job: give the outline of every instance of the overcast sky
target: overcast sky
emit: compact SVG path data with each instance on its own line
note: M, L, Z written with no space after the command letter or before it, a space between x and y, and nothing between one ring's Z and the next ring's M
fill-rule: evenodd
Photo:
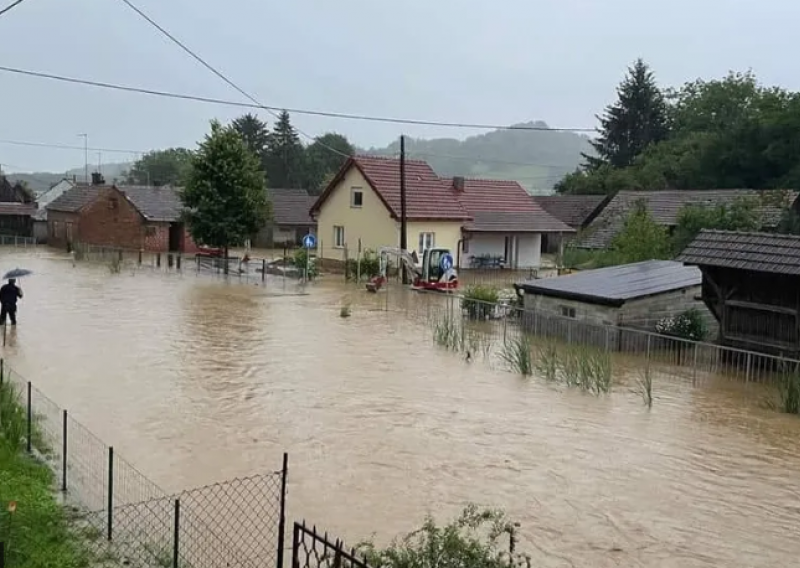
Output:
M640 56L651 64L662 84L678 84L697 77L718 77L730 70L753 69L763 82L800 90L800 62L794 57L800 2L787 0L673 0L669 3L637 0L409 0L397 3L375 0L302 0L258 2L254 0L133 0L139 7L266 105L448 121L506 124L539 119L558 127L594 127L594 115L613 99L614 89L632 60ZM243 97L177 48L119 0L26 0L0 18L0 65L149 88L243 101ZM83 165L83 151L16 146L7 140L82 146L78 133L88 133L90 147L141 151L170 146L192 146L206 132L210 118L229 120L244 111L231 108L94 89L0 72L0 164L9 171L60 170ZM466 137L476 131L338 120L296 115L294 123L311 136L332 130L344 133L361 146L384 145L400 135ZM104 152L103 162L132 160L134 154Z

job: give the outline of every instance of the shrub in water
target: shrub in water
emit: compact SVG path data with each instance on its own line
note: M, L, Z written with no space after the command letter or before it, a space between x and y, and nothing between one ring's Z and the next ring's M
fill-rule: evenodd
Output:
M653 400L652 387L653 382L652 379L652 373L648 365L641 374L637 381L637 390L642 397L644 403L648 408L652 407Z
M705 320L701 312L697 308L692 308L676 316L672 316L663 318L656 323L656 329L657 333L691 341L702 341L707 337L708 331Z
M363 279L370 279L380 274L380 257L376 252L370 249L366 249L359 259L348 259L345 267L347 279L356 279L360 276Z
M308 251L304 248L300 248L294 252L292 261L295 267L303 274L308 267L308 279L313 279L318 276L318 272L315 260L313 257L309 257Z
M794 370L781 373L779 377L777 387L779 406L779 410L788 414L800 414L800 369L794 369Z
M384 568L506 568L510 565L525 568L531 568L531 559L529 555L512 551L517 524L509 522L501 512L492 510L481 510L472 504L454 521L443 526L437 525L433 518L428 517L420 528L393 542L386 548L379 548L369 542L360 544L357 548L359 553L364 555L369 565ZM506 537L509 543L508 549L503 545Z
M464 292L461 303L463 310L470 319L488 319L493 312L499 299L499 292L497 288L479 285L474 285L468 287Z

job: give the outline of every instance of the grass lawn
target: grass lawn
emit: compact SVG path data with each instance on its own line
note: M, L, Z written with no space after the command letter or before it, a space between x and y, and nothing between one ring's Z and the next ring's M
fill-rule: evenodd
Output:
M25 428L25 414L7 383L0 387L0 541L5 543L5 568L76 568L90 566L90 557L82 542L71 532L64 508L58 502L54 493L53 475L46 465L27 455L24 450L23 435Z

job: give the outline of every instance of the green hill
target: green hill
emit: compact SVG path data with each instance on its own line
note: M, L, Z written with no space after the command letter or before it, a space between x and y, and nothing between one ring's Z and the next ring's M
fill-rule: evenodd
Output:
M18 181L24 182L34 191L38 194L45 191L64 178L74 178L79 181L83 181L85 176L85 171L84 167L78 167L63 173L42 172L26 173L10 173L6 174L9 180L13 182ZM116 178L121 178L123 173L133 164L129 163L109 163L107 164L101 164L101 170L107 181L111 182ZM90 173L96 170L96 166L90 164L89 171Z
M581 152L591 152L588 136L574 133L550 130L498 130L460 140L447 138L427 140L406 138L406 150L409 158L426 160L439 175L447 177L455 175L475 177L516 180L531 192L548 192L565 174L575 170L582 160ZM399 140L383 148L372 148L360 151L368 154L394 156L399 155ZM549 128L546 123L538 121L514 125L545 129Z

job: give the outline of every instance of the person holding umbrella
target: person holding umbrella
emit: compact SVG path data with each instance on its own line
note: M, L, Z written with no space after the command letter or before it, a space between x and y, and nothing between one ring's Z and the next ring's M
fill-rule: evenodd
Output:
M23 297L23 292L16 284L16 277L30 274L30 271L20 269L16 269L5 274L4 279L8 279L8 282L0 288L0 325L5 326L7 317L9 318L12 326L16 326L17 322L16 313L17 315L17 301Z

